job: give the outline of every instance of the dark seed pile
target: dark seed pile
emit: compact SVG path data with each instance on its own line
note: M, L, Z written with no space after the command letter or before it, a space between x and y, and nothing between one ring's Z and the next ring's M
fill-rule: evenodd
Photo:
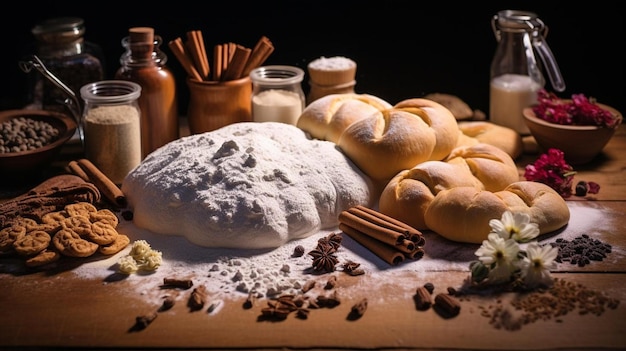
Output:
M536 291L520 295L510 303L510 307L503 304L499 299L497 303L479 307L481 315L490 319L490 324L497 329L512 330L519 330L525 325L540 321L553 320L558 323L564 322L561 318L571 312L577 311L579 315L602 315L606 310L616 310L620 303L618 299L607 296L604 292L591 289L579 283L569 282L562 279L555 279L553 284L549 289Z
M59 135L59 130L54 127L50 124L44 121L35 120L27 117L16 117L4 122L0 126L0 153L10 153L33 150L49 144L55 141Z
M555 261L560 263L564 262L568 262L582 267L591 263L591 261L602 261L612 250L612 246L597 239L591 238L588 234L583 234L570 241L560 238L549 244L553 247L558 247L559 251Z

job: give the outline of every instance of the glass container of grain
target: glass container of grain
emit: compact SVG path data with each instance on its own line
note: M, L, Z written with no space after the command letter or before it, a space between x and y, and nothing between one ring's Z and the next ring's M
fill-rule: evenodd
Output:
M252 119L256 122L265 122L269 121L286 123L295 125L305 105L305 97L301 85L304 75L304 71L300 68L289 66L265 66L254 69L250 74L253 86L252 91Z
M109 178L116 184L121 184L128 173L141 163L142 157L141 130L141 117L138 99L141 94L141 86L134 82L118 80L110 80L87 84L80 89L80 93L85 105L83 112L83 123L85 143L85 156Z

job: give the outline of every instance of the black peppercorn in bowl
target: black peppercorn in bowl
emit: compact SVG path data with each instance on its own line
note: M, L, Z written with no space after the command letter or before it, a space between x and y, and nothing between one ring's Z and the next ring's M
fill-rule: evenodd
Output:
M72 138L77 128L76 122L68 115L58 112L29 109L17 109L0 111L0 178L9 178L27 176L42 172L45 168L49 167L58 155L63 145Z

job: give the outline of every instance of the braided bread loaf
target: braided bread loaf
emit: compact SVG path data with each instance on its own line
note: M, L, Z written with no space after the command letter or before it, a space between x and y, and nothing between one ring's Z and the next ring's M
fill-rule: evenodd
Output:
M444 190L438 193L427 208L424 216L427 227L442 236L453 241L479 244L486 239L490 230L489 219L499 219L505 211L524 213L529 214L531 222L537 223L541 234L549 233L563 227L568 223L570 216L569 208L563 198L555 191L545 184L531 181L520 181L511 184L501 191L493 192L478 189L474 187L457 187Z
M519 175L515 164L508 154L494 146L486 144L478 144L468 147L461 147L454 149L444 161L430 161L419 164L412 168L400 172L392 178L382 192L379 201L379 208L382 213L398 219L418 229L429 229L425 216L427 210L441 191L458 187L465 187L492 192L501 190L510 184L519 180Z

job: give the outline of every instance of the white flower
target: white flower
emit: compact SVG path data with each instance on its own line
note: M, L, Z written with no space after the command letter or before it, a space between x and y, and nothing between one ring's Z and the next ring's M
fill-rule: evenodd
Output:
M526 250L527 257L525 257L521 263L522 273L523 280L527 287L532 288L541 285L550 285L552 281L552 277L550 275L550 270L555 268L556 264L555 260L558 254L558 248L547 245L542 246L535 242L529 244Z
M511 239L505 239L496 233L490 233L487 240L484 240L481 247L475 253L481 262L490 269L488 278L490 282L496 284L502 282L508 281L513 273L518 269L517 262L518 260L519 246L515 240Z
M513 239L518 242L527 242L538 236L540 232L537 223L530 223L530 217L528 214L519 212L513 213L510 211L504 211L500 220L496 219L491 219L488 225L492 228L491 232L497 234L504 239Z

